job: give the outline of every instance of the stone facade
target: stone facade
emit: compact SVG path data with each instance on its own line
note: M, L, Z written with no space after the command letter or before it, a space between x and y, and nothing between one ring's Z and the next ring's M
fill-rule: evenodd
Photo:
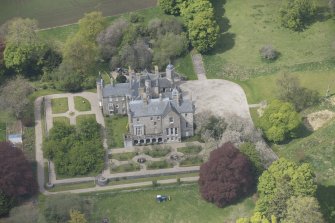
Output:
M117 114L124 115L128 115L128 119L129 133L125 135L124 142L125 147L129 147L135 145L162 143L180 142L181 138L194 136L193 117L195 108L191 100L183 99L181 91L178 87L175 79L172 65L168 65L165 74L150 74L146 72L143 74L130 74L127 83L119 84L112 84L104 86L102 81L97 82L97 89L99 102L104 115L113 115Z

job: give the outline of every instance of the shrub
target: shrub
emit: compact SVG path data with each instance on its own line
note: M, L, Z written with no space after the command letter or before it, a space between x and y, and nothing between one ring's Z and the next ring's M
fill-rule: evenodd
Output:
M143 16L138 14L139 13L131 13L130 16L130 22L133 23L137 23L142 22L144 21L144 17Z
M277 59L278 55L278 52L274 49L272 45L264 45L259 51L262 58L262 59L269 60L273 60Z
M236 149L233 144L229 142L223 145L217 149L212 151L210 154L209 160L200 167L200 172L199 183L201 196L206 200L215 204L219 207L223 207L230 204L251 192L254 187L255 183L254 177L252 171L251 163L247 157Z

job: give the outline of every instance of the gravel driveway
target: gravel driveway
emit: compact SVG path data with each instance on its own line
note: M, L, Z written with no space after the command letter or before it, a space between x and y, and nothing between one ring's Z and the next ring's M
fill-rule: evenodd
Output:
M203 111L208 110L212 111L214 114L225 117L229 117L230 114L233 114L249 120L252 122L245 93L242 88L238 85L234 83L229 81L223 80L209 79L211 80L202 80L188 81L180 85L181 88L185 97L189 99L192 95L192 100L194 101L196 110L195 112L196 114Z

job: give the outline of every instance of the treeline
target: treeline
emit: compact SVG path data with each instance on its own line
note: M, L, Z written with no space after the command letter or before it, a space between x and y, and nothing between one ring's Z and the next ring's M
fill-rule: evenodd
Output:
M214 16L214 9L212 3L208 0L159 0L159 4L162 9L165 13L182 17L185 22L188 32L188 36L192 46L200 52L203 53L207 52L215 46L220 30L216 20Z

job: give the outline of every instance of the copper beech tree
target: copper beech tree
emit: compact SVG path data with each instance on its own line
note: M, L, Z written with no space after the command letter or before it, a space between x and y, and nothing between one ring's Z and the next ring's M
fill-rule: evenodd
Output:
M199 183L201 196L206 200L215 204L219 207L223 207L228 205L251 192L254 188L255 184L255 180L253 175L251 163L248 158L237 149L232 143L228 142L217 149L213 150L210 154L209 160L200 167L200 174Z

